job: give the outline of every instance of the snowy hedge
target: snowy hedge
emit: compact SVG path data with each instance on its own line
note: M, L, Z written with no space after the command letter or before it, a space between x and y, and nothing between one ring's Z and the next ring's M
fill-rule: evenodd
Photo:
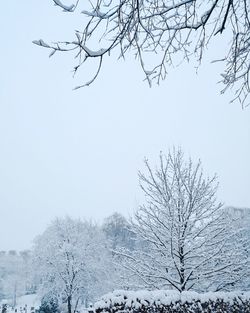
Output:
M184 292L180 293L172 290L165 290L147 291L143 290L139 291L128 291L118 290L103 296L100 301L95 303L94 308L96 313L102 313L106 312L111 313L121 312L136 313L163 313L167 312L176 313L182 312L207 313L227 312L240 313L250 313L250 292L212 292L200 294L195 292Z

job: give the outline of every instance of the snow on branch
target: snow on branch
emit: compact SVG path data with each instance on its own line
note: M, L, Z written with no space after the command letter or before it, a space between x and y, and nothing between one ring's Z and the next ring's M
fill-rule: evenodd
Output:
M55 5L60 7L62 8L64 12L73 12L75 8L75 5L74 4L68 5L63 4L60 0L53 0Z
M189 61L192 57L200 64L206 49L212 41L220 40L220 36L228 36L228 44L225 48L223 54L217 57L224 65L221 83L225 85L221 92L231 89L235 90L235 98L245 105L250 92L249 76L250 70L250 19L249 15L250 9L250 4L249 0L234 1L230 0L213 0L209 1L197 0L158 0L142 1L120 0L94 0L89 2L83 2L78 14L84 14L81 36L76 53L73 57L78 61L77 68L83 65L86 60L82 61L82 54L84 47L99 46L96 50L104 49L107 53L103 57L116 49L119 58L123 58L130 53L134 54L150 86L154 80L157 84L166 78L169 66L179 64L180 60ZM54 4L62 8L64 12L75 12L80 2L76 0L75 4L66 5L60 0L53 0ZM64 43L67 47L74 44L74 38ZM90 53L89 58L97 56ZM70 51L65 48L60 51Z
M47 48L51 48L50 45L49 45L46 43L41 39L37 40L32 41L32 43L37 45L40 46Z
M131 222L133 232L143 243L142 248L134 252L126 251L117 249L117 257L122 265L141 280L144 288L175 289L181 292L185 290L205 291L234 290L243 284L249 274L249 268L248 255L245 247L247 238L243 230L238 232L231 216L223 207L216 197L218 183L215 175L210 178L205 176L201 166L201 162L194 163L191 159L185 160L182 150L180 148L171 150L165 155L161 153L159 159L159 164L156 168L145 159L145 170L139 173L139 183L145 197L144 204L137 209Z

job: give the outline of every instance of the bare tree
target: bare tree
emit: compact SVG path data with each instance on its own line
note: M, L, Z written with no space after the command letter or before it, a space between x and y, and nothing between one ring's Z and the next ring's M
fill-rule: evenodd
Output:
M146 203L137 210L133 222L134 232L147 244L142 251L137 251L133 254L129 254L124 251L119 251L118 255L123 258L125 267L141 278L142 283L150 288L174 288L180 291L192 289L205 291L210 290L229 289L242 278L243 268L240 245L239 241L233 240L235 233L231 231L230 221L222 208L222 204L217 202L216 197L217 186L216 177L205 178L201 168L201 163L195 164L190 160L185 164L181 150L174 151L165 156L160 154L160 166L154 171L146 159L145 163L148 174L139 173L141 187L146 197Z
M222 90L222 94L229 88L233 87L235 91L235 98L244 104L249 92L250 46L250 4L249 0L150 0L94 0L83 4L80 12L86 16L87 20L82 29L75 31L75 38L69 41L59 42L53 45L48 44L41 40L34 41L35 44L52 49L50 56L59 51L74 51L77 62L74 73L89 59L94 58L98 60L99 65L96 73L90 81L77 88L91 84L99 74L104 57L117 49L119 56L124 58L127 53L132 51L138 59L146 79L150 85L155 80L159 83L167 75L167 66L172 65L184 59L189 60L194 53L200 62L205 49L214 36L225 35L229 42L227 50L219 61L224 62L225 70L221 78L225 86ZM60 0L53 0L54 4L63 9L63 11L72 13L77 11L81 1L77 0L75 4L65 6ZM154 55L154 64L151 63Z

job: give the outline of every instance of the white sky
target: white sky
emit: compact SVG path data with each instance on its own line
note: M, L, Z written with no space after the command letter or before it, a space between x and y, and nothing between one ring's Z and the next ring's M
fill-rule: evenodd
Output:
M183 66L171 71L167 79L159 86L149 89L137 63L132 58L124 62L111 58L105 63L101 74L96 82L90 87L73 92L72 88L91 77L91 67L82 69L77 79L73 79L71 73L73 65L71 55L59 55L49 59L48 51L31 44L32 40L42 38L47 42L72 38L74 29L79 28L82 16L76 21L72 15L63 13L53 5L52 0L37 1L33 0L19 1L6 1L0 12L1 46L0 66L1 70L0 100L0 250L19 249L29 248L33 237L43 231L52 218L68 214L72 216L99 220L117 210L127 215L131 213L143 199L138 189L137 171L143 168L143 158L147 156L156 165L159 151L166 151L174 145L179 145L194 159L201 158L206 173L212 175L218 173L220 184L218 199L228 205L250 207L250 125L249 121L250 109L242 110L238 103L228 104L233 95L231 92L223 96L219 94L221 86L216 83L219 79L220 66L209 63L218 50L223 54L224 46L218 40L215 46L217 50L210 54L196 76L193 64Z

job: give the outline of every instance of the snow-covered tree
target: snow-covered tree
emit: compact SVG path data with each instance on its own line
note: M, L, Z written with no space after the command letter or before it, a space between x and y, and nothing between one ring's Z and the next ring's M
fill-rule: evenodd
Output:
M144 285L150 288L173 288L182 291L191 289L200 290L207 290L230 289L241 273L244 265L241 258L241 242L232 241L236 244L229 244L234 236L229 218L222 207L222 204L217 202L216 197L217 186L216 177L208 178L204 176L200 161L196 164L190 160L185 162L182 150L174 150L166 155L160 154L160 165L154 170L146 159L145 163L147 172L139 174L141 188L145 195L147 201L136 211L133 222L133 229L137 236L145 242L144 250L133 253L128 253L123 250L118 253L123 256L124 266L138 276Z
M138 285L138 279L134 277L134 275L122 265L121 258L117 251L124 249L127 251L131 251L137 252L140 248L140 242L133 231L131 226L128 220L122 215L118 213L115 213L105 219L102 226L103 231L106 237L107 243L111 252L112 258L112 273L113 287L117 289L129 289L134 287Z
M1 297L4 298L11 299L11 302L14 306L16 303L16 298L19 296L24 295L31 292L33 283L32 282L30 265L31 261L30 251L27 250L18 252L14 250L10 250L9 252L1 251L0 256L0 289Z
M240 271L238 278L242 278L240 280L238 279L235 284L240 290L250 290L250 208L243 208L229 207L225 209L226 213L230 218L232 222L232 228L235 235L230 242L231 245L238 245L240 241L241 253L241 260L245 262L244 271ZM234 249L233 246L230 248Z
M107 239L110 243L112 249L115 249L119 247L125 247L130 250L133 250L135 247L135 234L131 231L131 227L127 219L122 215L117 212L106 218L105 219L103 223L102 228L107 238Z
M250 46L249 40L250 30L250 0L211 0L205 1L199 0L98 0L83 2L76 0L69 6L65 1L53 0L54 4L68 14L81 13L85 15L85 22L81 28L75 31L75 36L69 40L51 45L41 40L34 41L35 44L51 49L51 55L58 51L67 51L72 52L77 60L75 67L75 72L90 59L96 59L99 63L97 72L89 82L83 85L89 85L95 80L101 68L103 60L113 52L117 51L118 56L123 58L131 52L135 54L149 84L154 80L158 82L166 77L168 70L168 66L178 63L183 59L189 61L193 54L201 62L206 48L212 41L217 41L224 37L228 44L221 55L217 52L216 59L224 64L225 69L222 75L222 81L226 87L222 89L222 93L230 87L234 87L236 98L243 102L249 96Z
M41 295L45 295L59 301L68 313L76 312L78 306L82 301L91 300L109 290L109 260L108 251L105 245L104 237L99 228L91 223L72 219L68 217L66 218L58 218L52 222L43 234L36 238L34 248L34 258L35 268L38 269L38 275L41 281L40 290Z

